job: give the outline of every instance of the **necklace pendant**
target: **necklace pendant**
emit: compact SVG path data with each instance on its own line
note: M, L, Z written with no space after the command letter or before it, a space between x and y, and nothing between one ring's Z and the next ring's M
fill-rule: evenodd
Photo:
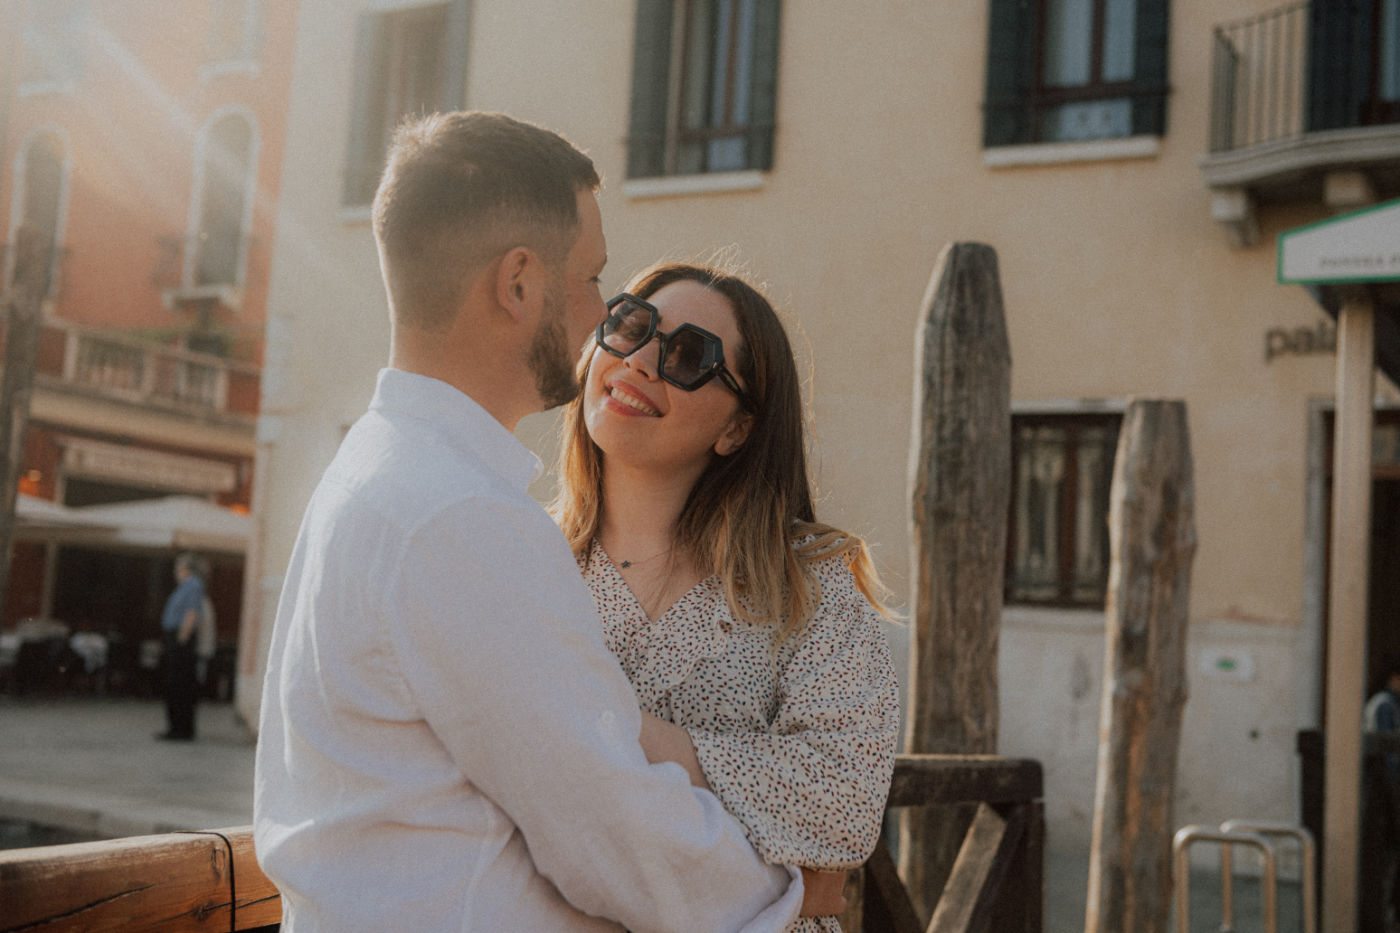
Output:
M629 568L632 562L629 560L623 560L620 565L623 568Z

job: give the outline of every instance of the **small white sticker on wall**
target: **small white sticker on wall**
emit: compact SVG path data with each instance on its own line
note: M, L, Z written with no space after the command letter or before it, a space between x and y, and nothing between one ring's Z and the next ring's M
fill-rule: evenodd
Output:
M1199 673L1205 678L1220 681L1244 683L1253 681L1255 673L1255 659L1252 653L1243 649L1224 647L1205 647L1199 653Z

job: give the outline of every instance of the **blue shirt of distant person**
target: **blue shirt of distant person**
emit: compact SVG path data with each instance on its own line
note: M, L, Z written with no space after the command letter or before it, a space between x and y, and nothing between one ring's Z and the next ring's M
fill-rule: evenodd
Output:
M178 632L188 613L193 612L197 614L201 612L205 593L204 585L200 577L188 572L178 584L167 600L162 615L162 632Z

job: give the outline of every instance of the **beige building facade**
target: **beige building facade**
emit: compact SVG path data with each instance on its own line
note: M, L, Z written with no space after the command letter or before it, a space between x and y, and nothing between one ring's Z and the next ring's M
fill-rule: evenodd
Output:
M1012 355L1013 496L1001 654L1001 753L1044 761L1051 846L1088 848L1101 694L1106 564L1103 507L1117 417L1131 397L1183 398L1189 411L1199 545L1194 566L1177 823L1299 819L1298 731L1321 725L1333 323L1304 288L1276 284L1275 242L1279 232L1400 193L1400 52L1373 28L1365 98L1324 109L1327 44L1354 41L1349 25L1260 3L1135 0L832 3L764 0L598 0L586 4L525 0L425 2L302 0L269 302L253 511L259 528L248 568L237 702L252 722L281 580L306 500L346 429L363 410L387 353L388 326L366 206L393 114L426 106L501 110L558 130L591 153L605 180L600 196L610 256L603 287L615 291L652 260L724 254L745 264L784 312L809 372L814 462L822 518L867 537L895 593L907 599L913 346L928 281L941 247L956 240L989 243L998 254ZM1400 392L1378 375L1377 518L1389 556L1400 526ZM1271 42L1295 96L1257 99L1242 89L1262 87L1252 41ZM520 433L549 463L555 419L547 413L526 419ZM1301 20L1259 37L1230 25L1247 16ZM1278 110L1294 122L1258 131L1253 114ZM1395 4L1380 0L1374 21L1385 27ZM1400 609L1400 597L1382 587L1377 601Z

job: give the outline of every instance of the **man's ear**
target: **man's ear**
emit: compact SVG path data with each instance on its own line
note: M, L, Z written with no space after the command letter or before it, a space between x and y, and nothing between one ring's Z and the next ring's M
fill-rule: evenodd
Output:
M533 322L540 311L545 290L544 265L538 254L528 247L518 245L503 254L496 266L495 287L497 303L517 322Z
M716 442L714 448L715 452L720 456L728 456L737 451L746 441L752 429L754 421L753 414L740 410L730 421Z

